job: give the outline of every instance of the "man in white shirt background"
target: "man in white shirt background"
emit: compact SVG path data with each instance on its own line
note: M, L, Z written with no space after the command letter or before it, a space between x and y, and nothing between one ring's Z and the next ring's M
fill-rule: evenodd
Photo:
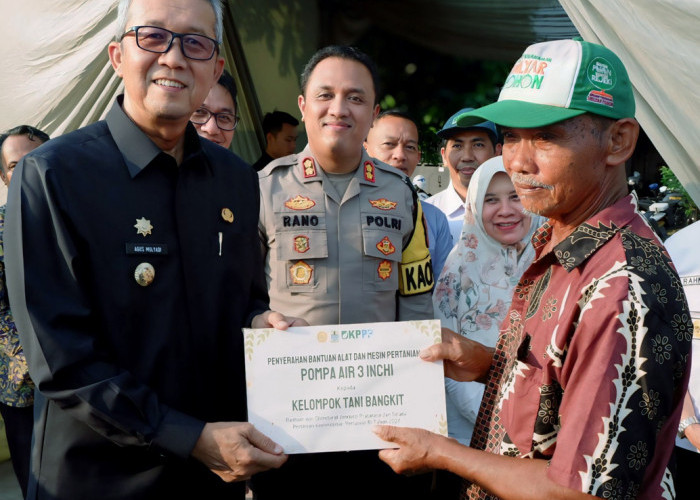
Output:
M443 141L441 147L441 153L443 164L448 168L450 176L450 182L446 189L425 200L425 203L432 204L444 212L448 220L454 244L459 241L465 211L464 204L469 183L473 174L482 163L491 158L501 154L501 145L498 141L498 134L495 124L489 121L483 122L470 127L461 127L457 125L456 118L463 113L474 110L472 108L464 108L452 115L437 134Z

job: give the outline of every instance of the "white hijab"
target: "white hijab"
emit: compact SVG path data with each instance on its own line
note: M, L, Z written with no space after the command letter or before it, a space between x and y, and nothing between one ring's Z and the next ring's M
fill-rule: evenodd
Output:
M501 155L485 162L477 169L470 182L465 205L465 218L460 238L448 256L436 284L433 300L436 318L441 319L443 326L488 346L494 346L498 338L499 328L509 308L514 287L525 270L534 259L535 253L530 239L535 230L544 219L538 216L531 216L530 227L525 237L516 245L503 245L486 233L482 218L482 211L485 195L492 178L499 172L505 172Z

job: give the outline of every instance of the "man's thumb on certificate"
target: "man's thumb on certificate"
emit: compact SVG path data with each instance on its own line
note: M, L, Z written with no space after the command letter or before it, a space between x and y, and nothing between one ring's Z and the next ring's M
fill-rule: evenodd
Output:
M252 328L274 328L278 330L285 330L290 327L309 326L305 320L300 318L290 316L286 316L279 312L268 310L254 317L251 324Z
M447 439L423 429L382 425L375 425L371 429L379 438L397 446L397 448L379 450L379 458L388 464L396 473L410 475L426 472L435 468L428 462L431 457L429 444L438 439Z
M202 462L213 472L227 482L240 481L248 479L254 474L273 468L278 468L287 461L287 456L283 454L283 448L248 422L217 422L215 423L206 423L198 440L192 452L192 456Z
M442 335L442 342L423 349L419 354L420 358L429 362L444 360L444 370L446 376L458 381L485 381L493 357L494 349L460 335L449 329L443 327L441 331Z

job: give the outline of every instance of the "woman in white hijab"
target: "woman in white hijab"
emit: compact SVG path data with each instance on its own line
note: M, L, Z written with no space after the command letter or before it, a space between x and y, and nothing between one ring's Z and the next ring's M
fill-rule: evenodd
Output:
M505 170L501 155L482 163L472 177L467 194L465 219L460 238L448 257L437 281L433 297L435 317L441 320L443 326L490 347L496 346L500 327L509 308L514 287L525 270L533 260L535 253L530 239L537 226L545 219L523 213L521 203ZM483 384L476 382L459 382L445 378L447 408L448 434L465 445L469 444L483 394Z

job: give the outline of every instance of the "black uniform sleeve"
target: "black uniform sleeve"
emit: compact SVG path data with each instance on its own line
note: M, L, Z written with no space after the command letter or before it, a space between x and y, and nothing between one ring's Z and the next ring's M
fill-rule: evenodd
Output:
M252 263L254 275L253 281L250 292L248 311L250 311L247 317L246 326L250 327L253 319L255 316L264 312L269 309L269 298L264 269L264 254L261 252L253 252L256 260ZM259 191L259 184L257 171L250 169L250 175L253 177L250 184L254 187L256 191L252 198L258 203L250 209L255 213L259 215L261 199Z
M70 225L70 202L62 192L56 173L41 155L27 156L16 168L8 199L5 245L8 289L13 310L32 378L40 392L59 407L106 438L121 446L152 446L182 457L188 457L205 423L162 404L154 392L112 362L95 310L91 310L86 275L87 263L81 249L85 245Z

